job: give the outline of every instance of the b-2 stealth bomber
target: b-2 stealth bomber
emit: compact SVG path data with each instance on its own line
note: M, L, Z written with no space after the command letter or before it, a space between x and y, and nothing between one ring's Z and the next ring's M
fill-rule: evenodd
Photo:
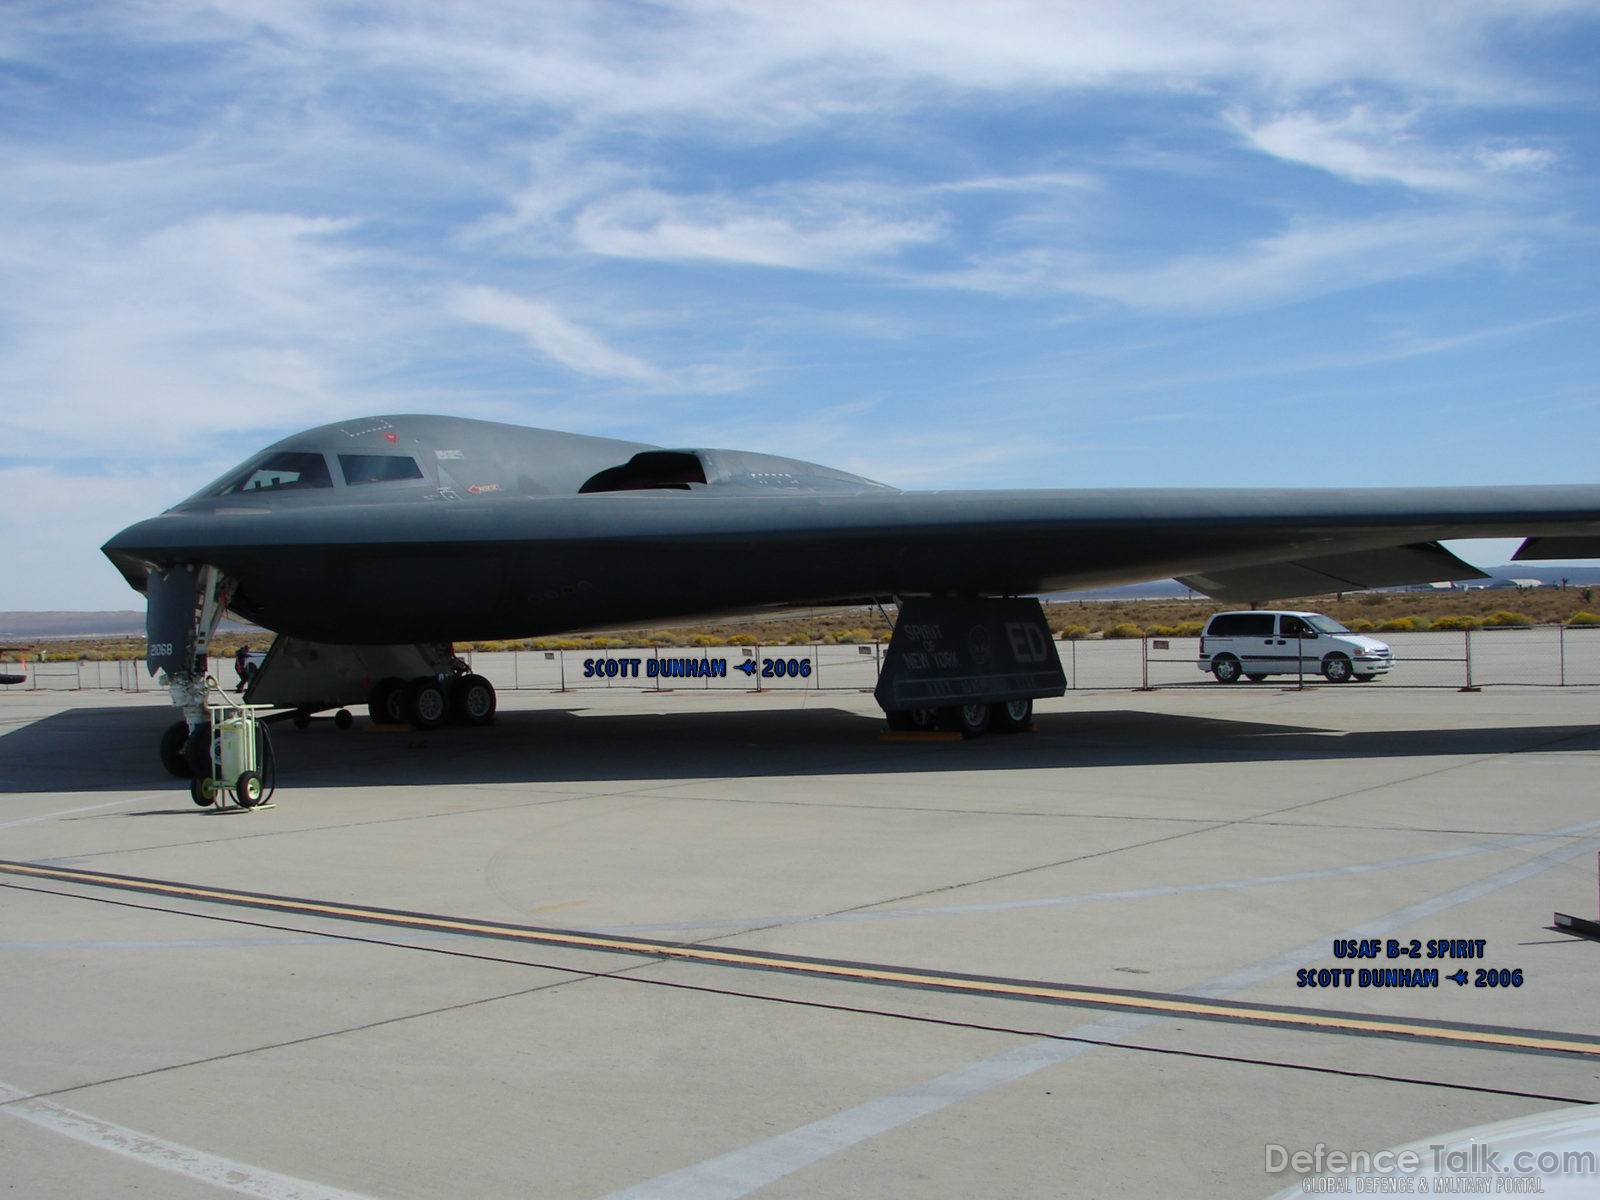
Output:
M458 418L395 414L333 423L280 440L166 512L117 533L103 550L148 604L149 670L164 673L186 719L164 741L163 761L183 775L202 735L208 644L225 610L280 635L254 685L255 699L304 713L366 701L375 719L480 723L494 716L495 690L452 654L451 644L792 607L895 602L900 614L876 694L892 726L940 722L969 734L1026 724L1035 698L1060 694L1066 684L1035 595L1170 577L1223 602L1245 602L1482 575L1437 543L1450 538L1526 537L1517 559L1600 558L1600 485L1351 489L1144 489L904 491L843 471L774 455L715 449L677 449Z

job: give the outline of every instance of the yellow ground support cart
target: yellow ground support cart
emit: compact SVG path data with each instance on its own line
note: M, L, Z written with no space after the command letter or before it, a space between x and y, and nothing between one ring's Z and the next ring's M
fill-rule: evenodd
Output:
M190 783L191 798L202 807L226 807L230 799L242 809L269 807L275 787L275 764L266 728L257 715L271 710L271 706L251 705L237 702L218 687L214 679L207 678L210 738L209 773L196 772Z

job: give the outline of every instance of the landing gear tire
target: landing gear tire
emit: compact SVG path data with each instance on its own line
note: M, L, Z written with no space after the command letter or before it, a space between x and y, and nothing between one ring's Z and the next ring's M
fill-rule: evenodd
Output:
M434 678L423 677L412 682L405 694L405 712L411 723L417 730L432 730L444 725L450 716L450 704L444 686Z
M923 732L935 730L938 726L937 710L925 708L889 711L885 715L891 730L899 732Z
M948 731L961 733L964 738L978 738L988 731L991 720L991 706L985 702L939 709L941 727Z
M184 744L183 755L190 769L190 777L195 779L210 778L212 770L211 749L211 726L208 720L196 726L189 732Z
M1008 701L991 706L991 732L999 734L1016 733L1027 729L1031 726L1033 711L1033 699L1025 699Z
M1338 684L1349 682L1354 673L1350 659L1338 654L1327 657L1322 663L1322 673L1329 683Z
M215 781L208 774L204 777L191 778L189 789L191 798L196 805L202 807L210 807L215 803L216 795Z
M185 746L189 736L189 730L186 722L181 720L169 726L162 736L159 750L160 760L164 768L173 776L180 779L188 779L193 777L193 771L185 754Z
M305 710L298 710L293 714L292 723L296 729L304 729L309 727L311 723L312 717L310 712Z
M246 770L239 775L234 788L236 799L241 807L252 808L261 804L265 796L264 784L260 775L252 770Z
M336 727L341 730L346 730L352 727L354 718L350 712L346 709L341 708L335 714L333 719Z
M368 708L371 721L375 724L401 724L405 718L405 702L406 682L397 678L386 678L373 686L368 695Z
M451 718L460 724L470 726L482 726L493 722L497 706L497 696L494 688L483 676L469 674L452 681L449 697Z
M1217 682L1225 684L1232 684L1237 682L1241 675L1241 666L1238 659L1230 655L1222 655L1212 660L1212 672Z

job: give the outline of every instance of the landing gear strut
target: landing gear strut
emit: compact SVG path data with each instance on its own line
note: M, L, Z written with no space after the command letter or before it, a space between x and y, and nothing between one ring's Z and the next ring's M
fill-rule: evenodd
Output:
M234 583L213 565L180 564L162 573L152 572L148 579L147 664L152 675L162 671L172 702L183 711L185 719L169 727L161 739L159 751L162 764L174 777L191 779L207 775L211 759L211 725L207 703L208 647L233 592Z

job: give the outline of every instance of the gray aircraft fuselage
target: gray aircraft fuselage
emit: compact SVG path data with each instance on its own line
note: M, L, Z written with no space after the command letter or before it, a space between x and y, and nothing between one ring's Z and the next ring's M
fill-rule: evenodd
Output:
M1309 571L1355 589L1377 577L1433 569L1432 564L1360 569L1394 547L1420 548L1441 538L1534 536L1579 552L1600 553L1600 488L1590 485L1407 489L1146 489L905 493L848 473L787 458L725 450L680 450L457 418L389 415L331 424L281 440L165 513L118 532L103 549L135 589L144 591L151 573L208 563L235 583L227 607L264 627L312 641L356 645L510 638L737 611L918 595L1021 595L1174 576L1207 580L1222 598Z

